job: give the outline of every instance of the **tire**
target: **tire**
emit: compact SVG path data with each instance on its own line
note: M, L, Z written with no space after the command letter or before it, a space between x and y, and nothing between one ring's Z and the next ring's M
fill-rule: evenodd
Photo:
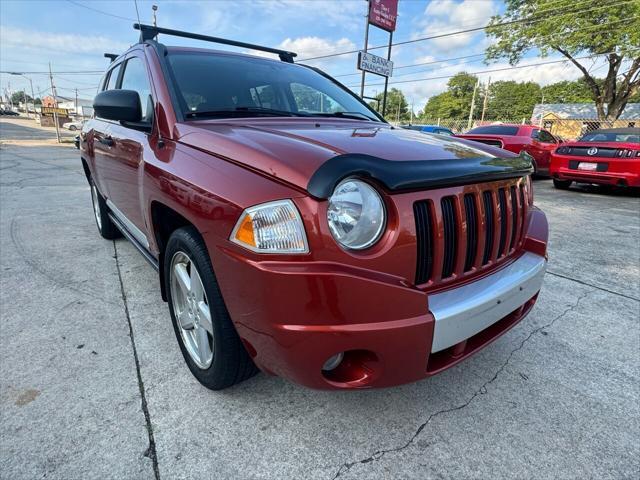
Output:
M185 227L177 230L170 236L164 255L164 280L174 331L184 358L190 371L202 385L212 390L219 390L227 388L253 376L257 370L235 329L223 300L204 241L195 228ZM185 288L187 278L191 289Z
M77 130L77 127L75 125L71 125L69 128L69 130L73 132Z
M110 219L108 215L109 210L104 199L97 189L95 184L92 179L89 180L91 191L92 203L96 225L101 236L106 239L111 240L119 238L123 235L121 233Z
M571 186L572 182L571 180L561 180L553 178L553 184L556 189L567 190Z

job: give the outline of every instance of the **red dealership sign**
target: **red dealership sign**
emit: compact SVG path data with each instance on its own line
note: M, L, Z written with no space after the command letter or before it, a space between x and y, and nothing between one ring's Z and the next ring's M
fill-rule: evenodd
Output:
M392 32L395 30L396 26L397 12L398 0L369 0L369 23L387 31Z

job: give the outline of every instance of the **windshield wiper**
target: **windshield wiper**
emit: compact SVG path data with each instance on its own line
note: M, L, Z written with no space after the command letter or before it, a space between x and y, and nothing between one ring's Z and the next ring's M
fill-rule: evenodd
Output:
M369 121L374 121L379 122L379 120L375 118L360 112L336 111L338 112L322 113L313 113L313 116L336 117L348 118L357 119L365 119Z
M284 117L301 116L308 116L307 114L261 107L255 107L242 106L225 109L206 111L189 111L185 116L189 118L214 117L218 116L222 117L229 116L243 115L243 116L255 114L271 116L280 116Z

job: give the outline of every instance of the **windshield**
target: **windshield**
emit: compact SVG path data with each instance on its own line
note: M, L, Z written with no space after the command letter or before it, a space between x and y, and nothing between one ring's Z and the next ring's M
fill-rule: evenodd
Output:
M585 142L623 142L636 143L640 142L640 129L637 134L629 132L625 133L613 132L595 131L587 133L580 138L580 141Z
M264 59L203 52L172 52L168 56L177 88L178 98L186 118L249 116L331 116L380 121L376 114L361 102L350 92L340 87L329 79L307 67Z

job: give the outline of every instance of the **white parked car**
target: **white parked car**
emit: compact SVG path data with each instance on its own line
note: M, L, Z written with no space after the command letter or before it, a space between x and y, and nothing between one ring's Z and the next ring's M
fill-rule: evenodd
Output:
M84 121L74 121L72 122L68 122L63 124L62 127L71 131L75 131L81 129L84 123Z

